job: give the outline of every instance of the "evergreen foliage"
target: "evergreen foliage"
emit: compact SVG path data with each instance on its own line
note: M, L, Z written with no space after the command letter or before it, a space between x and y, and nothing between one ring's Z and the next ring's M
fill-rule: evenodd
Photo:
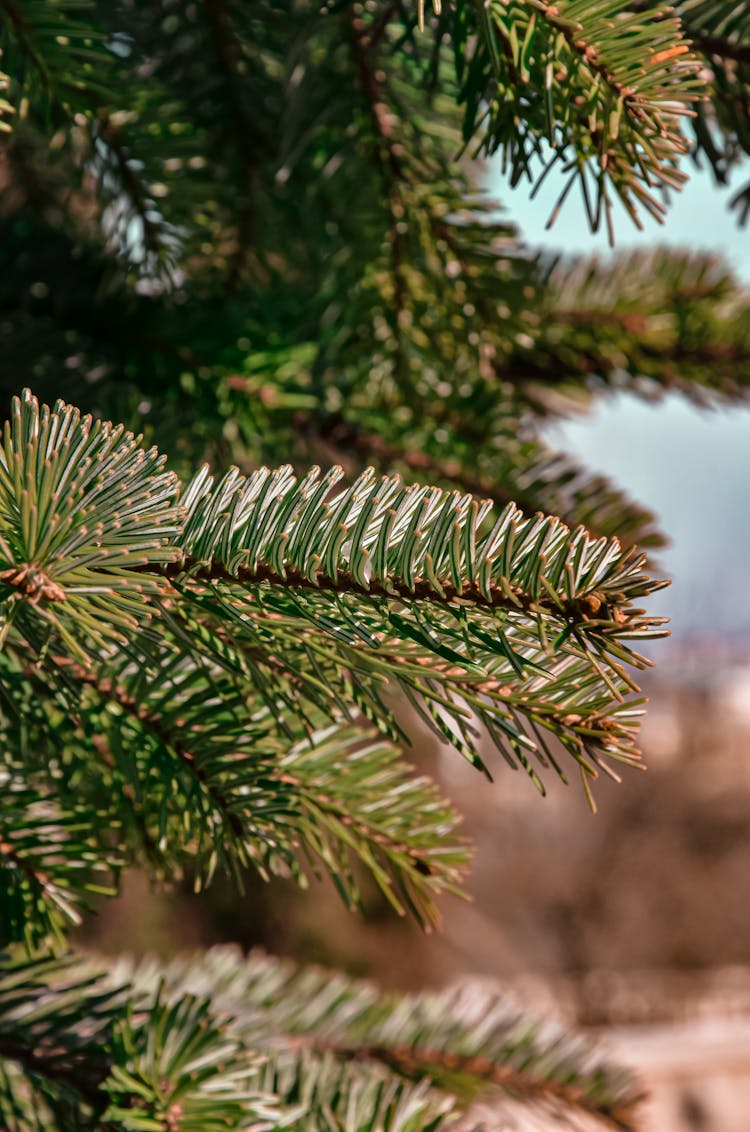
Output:
M589 799L596 776L638 766L640 643L665 631L641 605L661 585L644 553L664 543L650 513L543 442L542 424L617 386L650 396L673 388L702 403L743 398L750 383L750 303L717 260L662 250L601 261L556 262L529 249L484 194L471 158L498 152L511 180L538 188L553 167L566 172L559 208L576 185L592 227L663 213L693 144L725 182L748 149L750 5L612 0L411 3L286 0L0 0L0 347L9 412L0 450L0 1123L10 1132L199 1132L230 1128L416 1132L575 1112L620 1129L636 1128L637 1085L580 1043L467 990L397 998L345 978L220 949L186 962L105 965L67 950L68 933L133 864L168 882L188 869L201 887L219 870L330 879L353 907L364 870L396 910L433 926L439 894L460 891L469 856L453 807L403 757L403 705L488 777L509 763L543 791L545 777L578 771Z

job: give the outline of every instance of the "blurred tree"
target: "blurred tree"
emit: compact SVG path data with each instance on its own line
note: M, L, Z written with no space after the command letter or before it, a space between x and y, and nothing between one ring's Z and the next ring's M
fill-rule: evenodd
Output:
M220 867L298 876L327 870L349 904L359 900L352 862L362 862L391 904L431 924L434 894L458 889L467 858L451 808L405 764L394 742L403 736L382 690L397 688L432 730L483 771L478 728L541 789L540 771L579 770L588 794L598 771L637 764L638 689L629 670L646 664L628 643L662 631L635 603L657 588L637 550L662 545L651 514L541 441L540 424L615 385L650 394L673 387L699 400L741 397L750 382L750 305L720 262L675 251L558 264L528 250L477 187L470 160L498 152L512 183L564 169L563 199L577 185L592 226L613 227L613 206L661 217L692 146L725 182L749 148L750 5L682 0L673 8L611 0L420 4L217 0L0 0L3 99L0 103L0 338L4 387L77 403L45 408L30 393L15 401L0 452L1 730L0 782L0 1114L7 1129L200 1130L298 1125L319 1129L426 1129L447 1126L481 1089L502 1087L490 1120L552 1107L589 1111L618 1128L634 1127L634 1085L574 1043L467 994L386 1000L367 986L219 951L188 964L105 970L94 961L57 954L92 892L113 891L122 868L136 860L164 878L190 868L201 885ZM138 429L172 459L169 473L161 457L108 418ZM201 459L238 468L218 477L190 470ZM748 189L734 198L744 220Z

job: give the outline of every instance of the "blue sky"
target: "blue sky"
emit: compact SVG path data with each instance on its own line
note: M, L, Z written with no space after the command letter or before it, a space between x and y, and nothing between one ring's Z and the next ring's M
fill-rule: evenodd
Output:
M615 212L615 236L617 249L665 244L687 246L694 250L721 252L738 272L750 284L750 226L740 229L733 214L728 208L728 202L735 191L750 178L750 169L738 174L732 190L716 186L710 173L688 164L686 168L691 178L682 192L673 194L666 221L660 225L646 214L643 218L643 232L637 229L624 210L618 205ZM516 222L529 243L565 251L610 253L605 231L591 234L582 204L574 189L570 194L556 222L548 232L544 226L559 194L563 179L550 173L537 197L531 201L529 186L523 185L511 190L500 175L490 176L490 191L505 207L511 219Z
M701 411L675 396L656 406L620 394L601 401L591 416L551 427L548 440L609 475L658 514L673 543L661 556L665 576L673 577L673 586L652 602L671 618L675 646L692 634L713 635L716 630L750 641L750 523L746 523L750 498L750 407ZM697 170L682 193L675 195L666 221L662 226L647 218L640 233L622 211L615 229L617 248L670 244L723 254L750 289L750 226L741 230L727 207L729 193L715 187L708 172ZM533 202L525 186L510 191L499 174L491 176L490 187L530 244L563 251L609 253L605 234L590 234L582 205L572 192L553 229L545 231L545 222L561 188L549 182Z

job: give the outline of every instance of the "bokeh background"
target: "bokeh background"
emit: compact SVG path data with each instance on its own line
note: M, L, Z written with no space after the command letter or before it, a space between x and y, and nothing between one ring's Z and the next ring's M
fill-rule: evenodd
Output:
M599 814L590 816L582 792L555 784L542 801L525 778L500 768L494 785L487 783L412 724L412 760L436 774L466 816L466 829L477 845L469 902L445 901L443 931L428 938L397 918L372 890L362 920L349 916L326 884L304 894L282 881L267 885L248 875L243 896L221 879L200 899L191 893L189 879L170 894L153 892L142 875L129 876L122 896L84 928L83 942L107 950L169 953L227 940L342 968L392 986L432 985L455 979L501 980L527 1007L591 1031L641 1074L653 1094L643 1117L647 1132L745 1132L750 1126L750 578L747 565L750 554L750 408L702 408L670 395L652 403L618 393L598 402L590 414L550 426L549 440L612 477L655 511L673 542L657 556L659 569L675 583L657 599L673 622L673 636L651 648L657 664L645 683L652 702L643 735L649 777L630 773L620 787L604 782L598 792ZM737 228L707 174L699 171L673 207L666 226L638 232L621 223L621 246L667 243L724 254L750 287L750 232ZM510 194L490 167L487 181L531 244L571 252L610 251L588 231L574 204L568 205L552 232L543 231L555 185L533 202L523 188Z

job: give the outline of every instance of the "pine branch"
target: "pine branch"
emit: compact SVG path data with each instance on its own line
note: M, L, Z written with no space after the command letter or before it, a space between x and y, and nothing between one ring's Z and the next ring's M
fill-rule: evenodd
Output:
M371 37L364 19L351 14L351 41L357 76L372 126L375 140L374 151L388 206L388 242L390 250L393 307L396 313L396 328L395 372L397 381L405 381L403 352L400 329L398 325L399 314L408 308L406 276L408 258L403 220L408 211L404 197L404 189L408 181L399 152L403 149L396 142L394 124L397 120L392 118L387 105L387 94L370 61L369 54L378 43L385 30L386 21L374 28Z
M273 1097L263 1097L255 1084L258 1059L227 1031L227 1020L211 1010L209 1003L184 994L167 999L158 988L148 995L121 981L105 977L94 964L69 959L0 963L0 1058L26 1077L26 1089L13 1098L25 1117L49 1106L63 1130L109 1126L125 1132L177 1128L219 1132L242 1121L260 1121L260 1127L279 1126L279 1106ZM0 1076L0 1111L8 1105L10 1078Z
M388 1074L377 1065L361 1062L351 1069L343 1059L302 1049L289 1053L274 1049L269 1054L261 1078L265 1086L287 1099L292 1112L304 1110L305 1127L324 1132L334 1128L343 1132L358 1132L361 1128L374 1132L440 1132L461 1128L461 1115L452 1098L439 1095L425 1080L413 1085ZM487 1127L494 1132L494 1123Z
M551 223L573 184L579 181L592 229L605 219L612 239L610 187L636 222L641 207L661 221L664 209L650 189L678 188L685 178L676 165L688 148L680 128L694 94L698 64L682 36L679 22L658 9L648 20L628 12L626 4L572 0L560 6L541 0L533 4L459 5L451 31L462 100L467 106L463 133L467 141L478 136L478 150L488 153L501 152L513 184L525 176L534 179L533 165L560 165L569 178L550 219ZM445 33L446 21L438 22L439 33Z
M16 406L0 466L1 548L9 631L38 655L51 634L72 658L89 666L138 627L134 614L165 642L185 614L208 630L197 643L211 664L223 665L225 648L214 631L233 624L236 644L273 656L296 677L313 670L316 680L300 677L318 708L329 713L354 702L382 727L389 724L379 690L387 679L395 680L431 725L481 767L469 709L483 722L512 764L518 761L541 787L526 751L557 767L543 740L532 737L521 720L556 734L588 777L612 758L635 763L633 681L621 664L646 664L625 642L658 634L660 620L647 618L632 603L656 589L637 555L542 516L525 520L511 505L491 523L489 504L435 488L405 487L399 479L365 474L348 488L335 492L340 469L322 477L315 468L299 483L285 467L271 474L265 468L246 478L233 471L215 483L204 469L177 502L177 483L164 472L159 457L137 450L134 439L98 422L92 425L64 406L41 412L29 396ZM272 684L287 696L289 684ZM452 726L439 712L447 707ZM19 497L16 484L29 485Z
M86 963L70 958L13 958L5 954L0 959L0 1062L14 1062L23 1073L30 1093L25 1096L26 1107L33 1113L37 1106L48 1104L55 1110L65 1113L70 1105L75 1113L68 1126L76 1127L75 1121L102 1110L104 1099L99 1090L107 1074L107 1049L112 1025L123 1003L122 991L114 988ZM0 1094L0 1106L7 1098Z
M319 217L333 237L322 267L320 322L310 338L318 350L313 369L315 385L323 373L334 370L342 393L356 412L366 391L378 389L387 415L399 404L421 411L443 397L448 373L457 385L489 375L488 357L504 347L496 313L516 303L520 288L530 280L530 266L517 247L510 225L497 221L492 208L452 159L459 138L455 108L447 97L439 96L435 108L439 121L424 120L419 109L425 73L413 51L398 48L399 22L349 6L338 21L330 21L325 45L312 32L295 61L295 81L287 96L291 138L282 172L292 200L306 199L306 213ZM341 96L342 88L356 91L356 114ZM345 204L355 193L358 203L356 218ZM345 51L332 29L346 35ZM362 247L362 255L350 256L346 248ZM329 156L318 176L322 150ZM325 48L325 72L319 63Z
M116 873L122 865L121 854L113 847L108 851L100 844L102 815L84 808L63 813L54 795L46 796L35 783L33 788L0 772L0 786L3 791L3 809L0 821L0 899L2 903L2 922L0 926L0 947L22 940L30 950L52 936L59 943L70 924L80 924L86 896L93 892L114 894Z
M73 869L73 892L50 892L69 919L76 920L74 899L84 896L88 882L82 865L106 866L107 842L116 824L123 853L137 858L144 842L150 869L172 879L190 858L197 886L208 883L218 865L241 882L241 868L253 867L264 876L280 871L304 883L308 872L329 872L349 906L359 906L359 890L351 865L360 860L399 914L409 909L426 928L437 921L433 898L442 891L456 891L467 861L466 847L456 835L457 817L426 778L415 777L391 745L343 720L329 727L293 741L278 736L273 717L249 700L255 692L177 652L136 651L132 645L121 657L100 663L96 671L51 654L45 667L58 684L63 704L77 717L76 763L86 767L87 790L76 787L77 812L65 812L72 799L57 790L64 823L88 835L88 842L73 841L58 864L59 849L49 836L35 846L34 808L20 808L12 847L30 842L28 862L41 858L57 882L68 880L67 866ZM28 900L8 924L35 933L36 943L60 923L41 916L43 909ZM98 793L113 795L110 814L92 811ZM52 879L46 874L38 883L46 897ZM108 753L106 781L102 781L102 748ZM35 693L57 694L36 679ZM58 735L58 748L65 746L66 737ZM61 781L56 766L52 780Z
M541 511L558 516L570 527L583 526L595 535L618 538L624 546L638 545L643 549L664 546L664 538L655 526L654 516L630 500L603 476L591 476L567 456L549 449L540 442L520 439L509 434L502 444L486 444L478 451L471 445L465 462L459 457L442 458L432 450L429 435L407 434L396 443L362 429L339 415L314 424L320 435L342 458L353 453L380 468L407 469L441 485L451 484L462 492L489 499L500 508L512 502L528 517ZM449 449L460 453L459 437Z
M257 1058L228 1032L228 1020L217 1015L209 1000L186 995L170 1000L158 988L152 1002L142 1001L114 1026L111 1055L111 1071L102 1088L110 1100L101 1120L127 1132L139 1132L143 1129L183 1129L187 1132L223 1132L227 1128L251 1125L262 1128L283 1127L283 1117L273 1096L262 1096L257 1085Z
M74 17L82 10L93 9L93 4L67 3L63 0L0 0L0 47L5 66L11 78L9 90L14 108L28 101L44 113L59 111L71 119L76 112L90 116L94 107L112 97L112 89L106 79L110 78L112 57L96 24Z
M180 231L162 215L153 190L164 192L164 185L145 176L138 148L134 153L121 126L115 121L116 115L104 115L92 128L92 157L90 173L96 175L99 193L108 203L103 216L103 224L107 234L128 261L140 263L142 274L151 277L163 273L168 280L173 280L181 244Z
M289 1064L289 1054L335 1058L353 1067L373 1061L408 1079L428 1080L441 1089L467 1100L482 1094L489 1086L549 1112L591 1111L619 1129L634 1129L640 1094L634 1082L624 1072L610 1067L592 1050L550 1024L532 1023L498 992L457 987L436 993L381 995L371 983L357 982L321 969L302 968L256 953L243 962L232 948L218 948L209 953L203 965L176 962L169 967L167 984L204 995L210 985L216 1001L233 1014L245 1041L252 1046L270 1033L278 1062ZM505 1112L502 1094L493 1093L499 1117Z
M675 10L695 48L704 57L704 71L710 82L709 98L698 104L693 126L696 148L695 156L706 155L718 184L728 184L734 169L750 151L750 132L746 110L750 89L750 11L745 3L719 2L706 3L702 0L677 0ZM744 223L747 217L748 192L746 187L735 194L729 205L738 212L739 223ZM630 5L636 10L648 13L651 19L651 3L643 2Z
M750 381L750 298L721 260L712 256L657 249L653 252L628 252L608 261L583 258L560 262L550 274L549 304L534 344L518 352L510 366L520 382L528 382L525 396L543 410L546 388L560 384L564 393L566 381L588 380L592 392L607 384L651 396L660 389L678 391L699 404L745 399Z
M565 600L543 592L533 595L518 588L491 585L483 588L476 581L439 581L440 590L430 577L415 577L413 581L393 576L372 579L344 568L337 568L335 578L321 573L311 576L289 564L279 569L264 564L251 568L228 569L220 562L212 561L207 565L202 558L187 555L180 562L160 572L174 581L189 578L211 585L222 582L237 582L309 590L316 593L355 594L360 596L408 601L413 599L469 603L511 612L559 614L565 620L582 620L601 610L603 603L597 596L591 601L587 596ZM25 574L14 572L4 579L23 593L35 595L38 582ZM49 588L42 590L42 597L56 598L56 592ZM142 568L140 572L150 574L154 571Z
M134 968L123 961L105 978L100 962L64 960L0 961L0 1055L9 1071L25 1073L28 1092L17 1096L28 1112L47 1102L68 1116L62 1128L90 1127L91 1115L126 1132L147 1127L168 1128L179 1115L184 1129L213 1129L252 1120L255 1127L282 1127L303 1117L315 1132L335 1126L347 1132L434 1132L452 1127L476 1097L490 1100L499 1128L516 1110L513 1097L523 1098L526 1108L555 1121L590 1111L611 1127L632 1131L639 1096L630 1076L609 1066L593 1049L552 1027L524 1017L498 993L480 994L458 987L438 994L382 995L374 986L315 968L300 969L258 954L243 959L234 949L215 949L204 956L163 965L150 961ZM9 1102L7 1079L0 1072L0 1113Z
M167 846L147 790L125 773L128 761L122 758L122 719L106 715L110 705L82 692L82 681L72 679L69 672L77 667L66 658L51 655L47 666L28 663L28 651L6 646L1 656L3 687L6 693L0 716L6 747L6 772L39 800L48 798L63 832L70 826L80 843L76 863L62 872L66 907L50 909L64 914L50 920L44 918L45 905L38 903L26 909L26 932L34 932L37 946L50 934L59 939L62 929L79 922L78 909L87 910L87 894L115 895L121 868L134 862L147 866L153 876L174 879L181 863L173 850L182 843L178 836ZM54 855L59 852L54 837L40 852L50 854L57 871L69 862ZM19 826L22 831L28 827L25 810Z
M460 723L460 703L430 691L430 678L465 700L537 781L522 748L538 749L499 706L503 699L545 727L552 727L575 757L582 740L567 733L581 724L581 734L602 734L602 749L587 745L596 761L613 748L618 731L627 761L634 755L625 731L603 719L604 703L593 691L592 679L619 701L624 670L616 663L610 677L599 661L608 651L637 664L637 656L623 649L619 639L652 632L655 624L626 613L617 603L651 590L632 556L623 556L618 544L591 543L581 531L574 537L554 519L519 520L514 510L506 510L484 537L479 537L480 508L474 502L430 489L406 489L396 480L377 481L371 474L326 502L335 475L320 480L316 470L297 486L284 468L277 474L260 473L244 483L232 473L214 489L201 477L185 497L191 513L182 536L186 593L195 593L195 580L240 581L271 582L269 591L256 584L250 604L244 601L240 632L254 641L252 623L272 611L287 622L273 624L276 649L300 615L325 636L333 632L362 685L368 670L393 673L404 688L450 708ZM535 578L531 592L516 583L510 560L503 565L496 587L492 580L492 550L506 532L522 579ZM573 639L571 654L558 666L550 663L544 621L549 616L561 643ZM551 577L568 579L557 594L540 570L537 555L543 546ZM424 613L390 606L393 599L430 603ZM355 602L349 611L340 605L342 592L371 598L367 605ZM462 727L460 748L481 767L468 733ZM585 568L577 577L564 564L568 552ZM431 676L418 670L421 663L433 665ZM240 590L233 588L229 603L240 600ZM246 547L243 532L256 532ZM316 638L310 635L306 648L314 648ZM263 528L273 541L264 545ZM376 698L374 716L383 708ZM534 645L534 627L541 634Z
M543 1080L528 1070L494 1062L487 1056L464 1055L420 1045L394 1048L364 1044L353 1047L336 1047L337 1054L342 1058L367 1059L382 1063L408 1079L419 1080L429 1077L440 1084L462 1079L472 1081L475 1087L481 1082L501 1088L527 1105L550 1103L553 1108L585 1113L604 1118L614 1127L629 1132L634 1132L637 1127L634 1109L642 1098L618 1100L611 1104L592 1101L581 1084L551 1079ZM315 1048L321 1044L312 1039L310 1044Z

